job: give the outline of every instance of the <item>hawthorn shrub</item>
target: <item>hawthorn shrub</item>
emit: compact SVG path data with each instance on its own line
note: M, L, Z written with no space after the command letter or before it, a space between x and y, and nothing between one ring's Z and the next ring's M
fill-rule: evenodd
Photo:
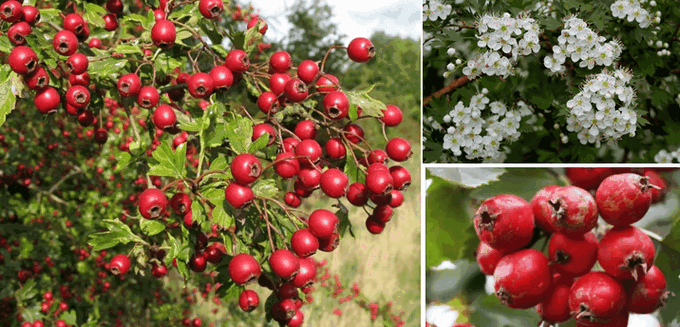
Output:
M599 167L595 168L537 169L429 168L427 174L430 184L426 191L427 257L428 274L427 301L429 306L428 321L438 323L452 319L463 325L492 326L636 326L645 325L642 321L655 321L656 325L671 326L678 318L678 300L674 296L680 286L678 263L680 244L678 240L678 171L674 168L651 168Z
M0 4L0 57L5 64L0 69L0 129L0 300L0 318L11 326L56 326L215 325L191 314L193 306L208 302L228 305L230 319L258 322L244 314L257 309L265 314L265 323L300 327L305 320L301 307L312 303L315 287L336 299L347 288L336 275L333 285L325 260L316 260L315 254L351 245L355 233L381 234L387 225L394 225L401 205L416 196L406 196L414 160L410 139L387 136L405 120L417 117L410 105L404 113L396 104L387 104L370 96L375 84L354 91L343 86L343 71L330 73L329 67L349 69L385 58L369 38L357 37L346 45L333 45L320 51L321 56L294 61L291 54L262 41L269 27L253 8L218 0L170 1L43 2L10 0ZM375 320L379 318L387 325L402 326L409 317L381 299L368 299L355 284L341 303L353 300ZM349 216L363 213L362 228L352 225Z
M678 162L678 144L673 131L677 129L680 94L678 59L680 9L671 1L620 0L550 1L458 1L426 0L424 4L424 162Z

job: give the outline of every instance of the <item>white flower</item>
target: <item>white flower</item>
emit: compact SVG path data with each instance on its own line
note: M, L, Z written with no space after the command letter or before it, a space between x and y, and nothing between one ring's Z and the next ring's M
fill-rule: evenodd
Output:
M450 48L447 50L447 54L450 56L454 56L456 52L456 49L454 48Z

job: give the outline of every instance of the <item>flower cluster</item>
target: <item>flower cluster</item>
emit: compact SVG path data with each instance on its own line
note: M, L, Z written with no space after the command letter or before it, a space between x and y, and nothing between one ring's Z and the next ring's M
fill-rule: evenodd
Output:
M452 6L448 4L444 4L439 0L429 0L429 5L425 3L425 0L424 0L423 5L423 20L425 21L430 20L434 21L438 19L445 19L452 11Z
M665 149L661 149L654 157L654 161L658 163L671 163L676 162L680 162L680 149L676 149L675 151L669 152Z
M618 139L626 134L635 135L638 114L634 111L636 95L634 89L628 85L632 77L632 73L624 69L620 69L610 72L605 69L602 73L590 76L582 86L582 90L567 103L570 113L566 120L569 131L578 133L578 138L582 144L595 143L598 148L602 139L611 140Z
M446 128L443 147L452 151L455 156L461 156L465 151L467 159L482 159L487 162L503 162L503 154L500 150L501 141L516 141L520 135L519 129L522 117L532 114L524 102L520 102L518 110L509 110L503 102L496 101L492 102L484 95L489 92L485 89L480 94L476 94L471 98L469 106L465 106L462 101L458 102L448 115L444 115L444 123L453 125ZM492 113L484 115L485 111Z
M658 23L661 18L655 17L653 18L648 11L643 8L638 0L618 0L612 4L611 4L610 8L614 17L618 18L627 19L630 23L634 20L638 23L641 28L645 28L649 26L652 20ZM656 2L652 1L652 5L654 6Z
M500 17L494 15L484 14L477 23L477 45L482 48L486 47L490 50L469 61L462 72L472 79L482 74L503 76L505 78L513 73L513 64L519 55L528 55L539 52L540 48L538 36L540 32L539 25L532 19L523 14L518 18L511 17L509 13L505 13ZM511 54L511 59L504 55Z
M592 70L595 65L605 66L609 66L618 59L624 47L618 40L612 40L604 44L606 38L599 35L587 26L583 20L574 16L565 19L564 27L558 39L559 45L553 45L553 55L544 57L544 65L554 73L561 73L565 71L564 63L568 57L574 62L580 62L579 67L587 67Z

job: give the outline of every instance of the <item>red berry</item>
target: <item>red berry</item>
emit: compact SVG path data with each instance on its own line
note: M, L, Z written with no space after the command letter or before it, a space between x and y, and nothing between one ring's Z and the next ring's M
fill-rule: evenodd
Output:
M268 145L270 145L274 143L276 135L276 133L274 129L271 125L264 123L260 123L253 126L253 131L251 141L255 141L261 136L265 134L269 134L269 140L267 144Z
M249 69L250 63L249 59L245 51L237 49L231 51L228 53L224 64L230 71L238 73L243 73Z
M646 213L651 205L652 198L651 187L648 178L636 174L628 173L626 174L619 174L610 176L603 180L596 192L596 200L599 213L603 220L612 225L617 226L623 226L632 224L640 220Z
M36 7L29 5L24 5L22 8L24 21L28 23L29 25L33 26L40 21L41 16L39 11Z
M261 94L258 98L257 104L259 109L266 114L270 113L275 113L279 110L274 106L278 99L276 94L272 92L266 91Z
M338 90L340 84L338 78L333 75L329 74L325 74L318 78L315 85L317 92L324 94L334 91Z
M317 209L311 213L308 220L308 224L310 232L315 236L320 239L327 239L331 237L335 232L337 232L339 221L338 217L330 211L323 209Z
M332 159L336 159L336 160L344 158L346 154L346 148L341 139L339 138L331 138L326 143L324 147L327 155Z
M159 100L159 92L155 87L151 86L143 86L140 90L137 100L139 106L143 108L150 109L156 106Z
M5 21L11 23L16 22L23 18L22 4L19 2L14 0L10 0L5 2L0 5L0 18Z
M600 241L598 248L598 261L601 267L611 276L619 280L629 280L633 279L638 280L651 268L655 254L655 249L652 240L641 230L636 227L630 226L618 226L607 231Z
M102 42L100 39L96 38L91 38L88 44L89 49L90 48L93 48L102 49Z
M651 188L652 204L660 202L665 198L665 194L668 190L668 186L666 181L656 172L652 170L646 170L644 173L644 177L647 177L649 179L649 183L652 187Z
M544 300L550 293L552 281L552 275L548 260L541 252L533 249L525 249L514 253L508 254L499 261L494 271L495 284L494 288L497 296L501 302L511 308L526 309L535 306Z
M199 11L205 18L210 19L214 19L220 16L224 10L224 6L222 0L199 0Z
M317 135L316 127L314 122L310 120L302 120L296 125L295 130L295 135L299 137L302 140L311 139L315 139Z
M176 37L176 29L174 25L171 21L167 20L160 20L156 21L151 31L151 37L154 44L158 47L164 50L170 49L175 43Z
M385 110L382 111L384 117L381 117L381 121L385 124L385 126L391 127L398 126L401 122L403 118L401 109L393 105L387 105Z
M358 125L351 123L350 123L343 128L343 134L347 139L349 141L352 143L356 144L360 142L364 137L364 130Z
M598 213L597 206L594 199L589 192L581 188L574 186L566 186L555 190L548 201L548 203L552 211L550 218L550 224L556 232L561 233L570 237L576 237L584 234L591 230L597 225Z
M316 77L319 71L319 67L314 61L310 60L303 60L298 66L297 71L297 75L299 79L308 84L312 82Z
M143 217L147 219L154 219L162 217L165 213L166 208L168 204L168 199L162 191L157 189L149 188L140 194L139 199L139 210Z
M301 168L298 174L298 180L304 188L312 189L318 187L320 183L322 174L320 170L315 167L310 168L304 167L306 168Z
M95 140L98 144L102 144L106 143L108 136L108 132L106 129L102 128L99 128L95 130L94 138Z
M361 63L367 62L375 56L375 49L369 39L359 37L352 40L349 44L347 48L347 53L350 59L356 62Z
M24 46L19 46L12 49L12 50L8 58L8 62L11 69L15 72L20 75L29 75L38 69L38 64L39 60L36 54L33 50L28 47Z
M85 127L90 126L93 124L95 118L93 112L89 110L84 111L78 115L78 120L81 126Z
M536 310L539 314L542 320L543 321L554 324L568 321L571 317L568 301L570 293L571 283L563 280L556 281L553 277L553 284L550 293L546 299L536 306Z
M359 182L355 182L349 186L348 191L346 197L350 203L356 206L362 206L366 204L368 200L369 196L369 192L366 186Z
M291 251L284 249L274 250L269 259L269 264L273 271L276 275L284 280L289 280L293 278L299 271L300 266L298 258Z
M284 197L284 200L287 205L294 208L298 208L301 204L301 199L293 192L287 192Z
M254 15L248 23L246 28L250 29L256 27L258 23L262 22L263 23L262 27L258 30L259 33L263 35L265 34L268 28L268 26L264 20L259 17L259 15Z
M484 242L480 242L475 253L476 258L477 262L480 267L481 271L486 275L493 275L496 267L498 263L505 255L503 251L495 249Z
M393 166L388 169L393 179L393 187L398 190L406 190L410 186L411 182L411 176L408 170L401 166Z
M295 312L293 317L289 320L286 323L288 327L298 327L302 326L304 320L304 316L302 312L303 311L297 311Z
M413 154L411 150L411 146L409 142L403 138L395 137L388 142L386 146L386 151L390 159L400 162L406 161Z
M24 79L28 87L33 90L39 91L45 89L49 84L49 76L47 72L44 68L40 67L32 73L34 74L25 76ZM70 85L76 85L78 84L72 83Z
M377 221L383 222L384 223L388 222L391 218L393 213L393 208L388 205L379 205L375 207L371 216Z
M297 288L303 288L309 286L313 283L317 273L316 266L312 258L299 258L299 271L292 281L293 285ZM297 290L295 290L295 295L297 295Z
M322 149L318 142L314 140L308 139L300 142L296 147L295 151L295 155L300 157L302 157L298 159L301 165L305 167L311 167L318 162L322 154Z
M207 266L207 262L205 258L202 254L198 253L196 253L190 258L189 265L190 269L195 272L204 272Z
M12 25L7 31L7 36L11 43L16 46L21 45L26 45L26 38L32 31L31 27L28 23L24 22L17 22Z
M259 297L255 291L249 290L244 290L239 297L239 305L242 310L246 312L250 312L256 309L259 305Z
M262 171L262 165L259 159L255 156L251 154L245 154L237 155L232 162L230 167L233 178L239 183L245 185L249 184L255 181L260 175Z
M300 170L300 165L298 160L293 158L287 160L286 158L294 157L296 154L288 152L283 152L276 156L274 167L277 174L285 179L291 178L296 175L297 175Z
M393 179L388 170L381 170L369 172L366 178L366 185L369 191L374 194L379 195L387 195L392 191L393 187Z
M319 250L325 252L333 252L339 246L340 240L340 236L338 232L334 232L329 238L321 239L319 239Z
M292 78L286 83L284 87L284 93L287 99L292 102L302 102L307 98L308 94L308 90L306 84L301 80L296 78Z
M215 90L228 90L233 84L234 77L232 73L229 69L224 66L218 65L213 68L210 72L210 76L213 81L213 86Z
M188 212L191 210L191 198L187 194L183 193L175 193L170 200L170 205L174 212L178 215L184 216Z
M348 178L343 172L336 168L332 168L323 173L321 177L320 184L321 188L326 195L332 198L340 198L346 194L348 186Z
M141 88L141 81L138 75L133 73L129 73L124 75L118 80L117 87L118 91L122 97L131 97L136 95L140 92Z
M85 73L74 75L75 74L71 74L69 77L69 83L72 85L79 85L86 86L86 87L90 85L90 75L86 72Z
M305 228L297 231L292 235L291 240L291 247L298 257L304 258L315 254L319 246L319 242L317 238L311 233L309 229Z
M602 272L594 271L586 274L577 279L572 285L568 302L571 312L577 323L584 323L606 321L616 316L625 307L625 293L621 284L610 276Z
M566 168L565 173L567 177L571 182L572 185L580 187L587 190L593 190L597 189L600 183L607 177L613 174L613 168Z
M189 78L187 82L188 90L192 97L197 98L203 98L210 95L212 92L214 87L213 80L208 73L196 73Z
M279 73L287 73L290 69L292 65L292 61L291 56L288 52L284 51L278 51L273 54L270 58L270 63L269 61L270 66L274 72Z
M294 153L297 146L300 142L297 138L290 137L288 138L283 139L283 143L282 148L283 148L283 152L290 152Z
M644 276L643 276L627 290L627 311L640 314L648 314L652 313L661 307L665 307L670 294L666 289L666 280L664 275L658 267L652 266Z
M279 73L276 73L272 74L269 80L269 85L271 92L278 96L284 93L285 88L287 84L291 79L290 75Z
M349 101L344 93L339 91L333 91L325 95L323 100L323 104L326 115L333 120L338 120L346 117L349 111Z
M157 265L158 264L153 264L152 267L152 275L157 278L161 278L167 275L167 266L166 268L165 264Z
M577 277L589 272L597 261L598 240L592 232L587 232L586 234L571 238L559 233L553 234L549 241L548 252L551 263L555 271L565 276L573 277Z
M66 65L71 74L81 74L86 72L89 64L88 57L81 53L75 53L70 56L66 62Z
M108 31L113 31L117 29L119 25L119 23L116 15L111 13L105 15L101 18L103 18L105 22L104 29Z
M39 112L44 114L48 114L56 111L58 108L61 101L60 96L56 89L52 87L46 87L46 88L38 92L34 98L34 103Z
M170 129L174 127L177 122L176 114L172 108L168 105L163 104L159 106L154 110L153 115L153 122L156 127L162 130Z
M112 13L116 14L120 14L123 12L124 6L123 2L120 0L108 0L105 6L106 10Z
M533 214L529 205L525 200L517 196L508 194L501 194L485 200L477 211L474 217L474 222L475 230L480 240L497 249L508 252L522 248L530 242L533 236L534 222Z
M261 273L261 269L257 261L254 257L248 254L242 254L237 255L233 257L229 263L229 267L228 268L230 277L236 284L243 285L248 284L258 279Z
M378 234L382 233L382 232L386 226L385 222L380 221L373 216L371 214L366 220L365 224L368 231L373 234Z
M55 36L53 40L53 46L56 52L64 56L69 56L75 53L79 42L76 36L73 32L66 30L60 30Z
M130 262L129 258L125 255L121 254L118 254L111 259L110 264L109 262L111 272L115 275L123 275L129 270L130 266Z
M226 187L225 192L225 198L229 204L238 209L242 208L251 203L254 197L253 191L250 187L241 185L237 183L233 182Z
M90 99L90 95L89 91L86 87L79 85L75 85L77 86L73 86L67 90L65 97L68 104L80 110L86 108L89 103Z
M531 207L535 218L536 225L543 230L549 233L554 233L555 230L551 222L551 218L553 214L553 206L549 202L557 190L562 187L555 185L551 185L543 188L536 193L530 202Z
M391 190L393 191L389 194L391 199L389 203L389 204L392 208L396 208L402 205L404 200L404 197L402 192L397 190Z

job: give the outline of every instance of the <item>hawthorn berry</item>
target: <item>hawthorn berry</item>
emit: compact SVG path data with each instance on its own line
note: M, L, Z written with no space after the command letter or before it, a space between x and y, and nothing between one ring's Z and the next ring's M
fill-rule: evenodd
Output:
M640 220L647 212L651 204L652 199L651 186L649 182L649 178L632 173L612 175L604 179L598 188L595 197L599 214L608 223L615 226L623 226L632 224Z
M317 209L312 212L309 217L308 222L308 227L311 233L315 236L320 239L327 239L331 237L337 231L339 220L337 216L330 211L323 209Z
M34 103L39 112L44 114L48 114L56 111L61 103L61 99L59 94L55 88L51 87L47 87L42 90L38 92L34 98Z
M276 275L284 280L291 280L299 271L300 265L299 260L294 253L288 250L284 249L279 249L274 251L271 255L269 259L269 264L273 271Z
M315 87L318 92L324 94L334 91L338 91L340 83L338 78L333 75L329 74L324 74L318 78Z
M363 184L359 182L355 182L349 186L348 191L346 197L350 203L356 206L361 206L365 205L368 201L369 197L369 192L367 187Z
M49 76L47 72L44 68L40 67L32 73L34 74L24 76L24 80L29 88L33 90L40 91L46 88L49 84ZM72 83L70 85L76 85L78 84Z
M366 185L368 189L372 194L381 195L387 195L392 191L394 182L389 170L385 170L381 170L369 172L366 177Z
M154 110L153 115L153 122L156 127L162 130L165 130L173 128L177 122L176 115L173 108L168 105L163 104L159 106Z
M279 51L272 54L270 58L269 64L273 71L277 73L287 73L290 69L292 65L292 61L291 56L288 52L284 51Z
M190 258L189 263L189 267L192 271L197 272L204 272L207 266L207 262L204 256L200 253L196 253Z
M88 57L81 53L75 53L69 57L66 62L66 67L71 73L76 75L81 74L86 72L89 64Z
M295 151L295 155L301 157L299 159L301 166L306 167L311 167L318 162L322 154L322 150L320 145L317 141L310 139L306 139L308 140L303 140L296 146Z
M344 158L346 154L346 148L341 139L336 137L328 140L324 146L326 154L332 159L336 159L336 160Z
M284 200L287 205L293 208L298 208L301 204L301 199L293 192L287 192L284 197Z
M90 84L91 78L90 80L90 75L86 72L85 72L81 74L71 74L69 77L69 82L72 86L75 85L80 85L88 87Z
M368 216L365 222L365 225L368 231L372 234L378 234L382 233L382 232L386 226L385 222L380 221L373 216L371 215L372 216Z
M481 271L486 275L492 276L496 267L498 263L505 255L505 254L502 250L498 250L490 246L484 242L480 241L476 250L475 253L476 260L479 266Z
M306 84L301 80L297 78L292 78L285 84L284 89L284 93L287 99L292 102L301 102L307 98L308 94L308 90Z
M129 258L125 255L121 254L118 254L112 258L109 264L110 266L110 271L115 275L123 275L129 270L130 266L130 262Z
M638 280L651 268L655 255L655 248L653 242L643 231L636 227L632 226L616 226L605 233L598 246L597 261L606 273L619 280Z
M349 44L347 48L347 53L350 59L356 62L361 63L367 62L375 56L375 49L371 41L365 38L360 37L352 40Z
M666 280L664 275L660 269L656 266L652 266L643 277L642 276L626 290L627 297L626 304L627 311L639 314L649 314L654 312L660 307L664 307L671 293L666 288Z
M232 73L229 69L222 65L219 65L212 68L209 74L212 79L213 83L213 88L216 90L228 90L233 84L234 78Z
M303 258L308 257L316 253L316 252L319 247L319 242L317 238L312 234L308 228L304 228L294 232L291 238L291 246L293 250L298 257Z
M316 265L312 258L299 258L299 271L292 281L293 285L297 288L303 288L309 286L314 283L314 279L316 278L316 272L317 274ZM297 294L297 290L295 290L296 296Z
M268 145L270 145L274 143L276 135L274 128L270 125L266 123L260 123L253 126L253 131L251 141L255 141L261 136L265 134L269 134L269 140L267 144Z
M291 79L290 75L279 73L275 73L270 76L269 81L269 85L271 92L278 96L284 93L285 88L287 84Z
M231 173L233 178L239 183L245 185L249 184L255 181L260 175L262 171L262 165L259 159L255 156L248 153L238 155L234 158L230 166Z
M174 212L178 215L182 216L191 210L191 198L185 193L180 192L174 194L170 200L170 205Z
M173 22L168 20L160 20L156 21L151 31L151 37L154 44L158 47L164 50L170 49L175 43L176 39L176 29Z
M244 290L239 297L239 305L242 310L246 312L250 312L256 309L259 305L259 297L255 291L249 290Z
M29 5L25 5L22 7L23 17L24 21L28 23L29 25L34 26L39 22L41 17L40 12L36 7Z
M26 45L26 38L32 31L31 27L28 23L24 22L18 22L11 25L7 31L7 36L11 43L16 46L22 45Z
M507 194L501 194L488 199L483 202L475 214L473 221L476 232L480 240L497 249L509 252L522 248L530 242L533 236L534 222L533 214L529 205L525 200L515 195Z
M591 230L597 225L598 213L597 205L595 200L589 192L576 186L566 186L555 190L548 201L548 203L552 210L549 223L555 231L571 237L576 237L584 234Z
M20 75L29 75L35 71L38 67L39 60L36 54L33 50L28 47L24 46L20 46L13 48L9 55L8 60L11 69L16 73Z
M102 128L99 128L95 130L94 137L95 141L99 144L105 144L108 138L108 132L106 129Z
M623 286L616 280L604 272L592 271L578 278L572 285L568 301L570 310L577 323L584 323L606 321L616 316L625 307L625 294Z
M300 138L300 140L315 139L317 135L316 127L314 122L310 120L303 120L298 122L295 128L294 132L296 136Z
M565 276L576 277L580 276L590 271L597 261L598 241L593 232L588 232L583 235L568 237L563 234L557 233L553 234L548 244L548 255L552 266L555 271Z
M79 42L76 36L73 32L66 30L60 30L55 36L53 40L53 46L56 52L64 56L70 56L76 52L77 48Z
M382 110L383 116L379 119L386 125L384 126L393 127L398 126L402 121L403 117L401 109L396 106L392 105L387 105L385 110Z
M258 98L257 104L259 109L266 114L272 113L276 113L277 111L275 104L278 100L277 95L272 92L267 91L262 93Z
M120 77L117 84L117 89L121 96L126 98L136 96L140 92L141 88L141 81L138 75L134 73L129 73Z
M209 74L205 73L198 73L191 75L187 82L188 90L192 97L197 98L203 98L210 95L214 88L213 79Z
M214 19L220 16L224 10L224 6L222 0L200 0L198 5L200 13L207 19Z
M250 29L256 27L262 21L262 25L258 31L260 34L264 35L268 29L268 26L264 20L259 17L259 15L254 15L249 21L246 28Z
M536 225L543 230L550 233L554 233L556 229L552 226L551 219L553 212L553 206L549 202L557 190L562 187L555 185L549 185L538 191L531 200L530 203L535 220Z
M338 120L346 117L349 111L349 101L344 93L339 91L334 91L326 94L323 100L323 105L326 115L333 120Z
M156 219L162 217L165 213L166 208L168 204L168 200L164 193L160 189L149 188L142 192L139 196L139 210L143 217L147 219Z
M224 64L230 71L238 73L243 73L247 71L250 65L250 62L248 56L245 51L238 49L231 51L228 53Z
M360 126L353 123L350 123L343 128L343 134L346 139L350 142L356 144L360 142L364 137L364 130Z
M251 203L254 197L253 191L250 187L238 184L239 183L232 182L226 187L225 192L225 198L228 203L235 208L238 209L242 208Z
M400 162L406 161L413 154L411 150L411 146L409 142L403 138L395 137L388 142L386 146L386 151L390 159Z
M321 176L320 184L321 188L326 195L332 198L340 198L346 194L348 187L348 178L343 172L336 168L332 168L324 172Z
M297 66L297 75L299 79L308 84L312 82L316 77L319 71L319 66L314 61L310 60L304 60Z
M288 179L293 177L299 173L300 169L300 162L296 159L290 157L295 157L295 154L290 152L283 152L278 154L275 160L274 166L276 173L284 179ZM290 158L292 159L285 159Z
M18 21L23 18L22 4L19 2L14 0L10 0L5 2L0 5L0 18L5 21L9 23L13 23Z
M552 275L548 260L541 252L533 249L525 249L505 255L497 264L494 273L495 284L494 288L497 296L501 302L511 308L526 309L534 306L542 302L550 293L552 282Z

